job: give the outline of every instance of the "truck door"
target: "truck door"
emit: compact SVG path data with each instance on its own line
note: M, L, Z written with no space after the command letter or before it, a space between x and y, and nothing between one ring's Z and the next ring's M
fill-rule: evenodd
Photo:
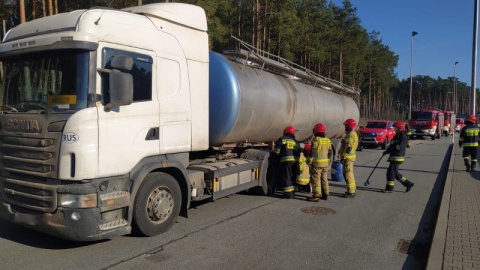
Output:
M126 174L144 157L158 154L159 150L158 132L159 120L159 109L158 100L155 93L152 89L153 85L152 75L154 71L153 58L146 52L139 50L123 50L103 47L97 65L105 69L109 69L112 57L116 55L124 55L133 58L133 65L130 71L123 71L131 74L133 78L133 103L125 106L114 106L110 111L104 107L109 103L109 73L101 73L99 82L102 96L101 104L98 108L99 152L99 176L117 175Z

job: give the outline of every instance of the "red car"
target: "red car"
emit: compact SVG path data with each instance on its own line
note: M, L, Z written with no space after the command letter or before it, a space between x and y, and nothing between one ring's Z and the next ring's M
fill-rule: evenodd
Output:
M390 120L372 120L367 122L365 126L360 127L359 134L360 132L360 147L380 147L385 150L388 146L388 145L395 135L395 130L393 126L394 122Z

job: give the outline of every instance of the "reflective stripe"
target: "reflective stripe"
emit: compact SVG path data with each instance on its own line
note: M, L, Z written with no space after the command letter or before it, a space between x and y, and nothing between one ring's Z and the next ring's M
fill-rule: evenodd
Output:
M405 157L401 156L390 156L388 159L388 161L400 162L404 162L405 161Z
M310 178L299 177L299 179L298 177L296 182L299 184L304 185L305 185L309 184L310 180Z
M392 186L393 188L394 184L394 181L387 181L387 186Z
M286 187L282 190L285 192L294 192L295 190L296 189L292 186L288 187Z
M285 156L281 158L280 161L281 162L295 162L297 159L293 156Z
M352 154L346 154L345 153L344 158L356 158L356 154L354 153Z
M328 158L324 158L318 157L313 160L317 163L323 162L327 162L330 160Z
M479 146L478 142L474 143L465 143L464 142L463 147L478 147Z

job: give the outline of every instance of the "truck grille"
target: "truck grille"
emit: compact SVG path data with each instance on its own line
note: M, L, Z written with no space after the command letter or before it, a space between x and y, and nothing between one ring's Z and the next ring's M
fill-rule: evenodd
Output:
M23 208L43 212L52 212L56 209L57 203L57 199L56 186L41 184L42 183L29 182L16 179L2 177L2 196L4 201Z
M57 175L57 160L56 153L58 138L40 138L24 137L0 136L0 190L3 200L8 203L26 209L43 212L52 212L56 209L57 201L56 191L57 185L50 183L48 179L55 179Z

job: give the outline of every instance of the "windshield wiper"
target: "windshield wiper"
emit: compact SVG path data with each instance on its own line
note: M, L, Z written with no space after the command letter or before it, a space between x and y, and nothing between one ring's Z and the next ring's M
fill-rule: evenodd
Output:
M45 110L46 108L47 107L39 102L35 102L27 101L26 102L22 102L17 105L16 108L18 110L26 111L39 110Z
M18 110L14 107L6 105L0 105L0 111L3 112L18 112Z

